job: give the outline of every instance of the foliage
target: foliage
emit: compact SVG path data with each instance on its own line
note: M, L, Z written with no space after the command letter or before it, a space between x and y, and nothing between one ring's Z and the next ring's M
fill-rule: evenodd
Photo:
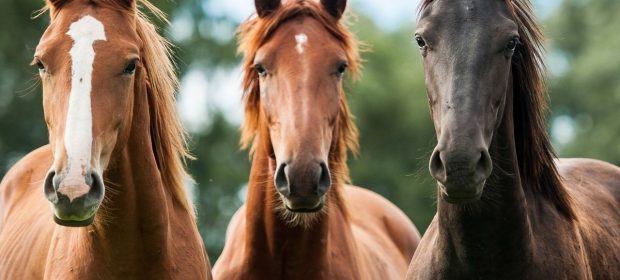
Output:
M41 94L38 85L38 77L36 68L29 66L37 43L48 21L44 16L31 21L32 12L42 7L42 1L5 0L2 4L0 19L0 25L3 29L0 33L0 146L0 175L4 174L12 165L24 155L35 148L47 143L47 132L45 128L41 103Z
M551 80L551 97L555 116L569 116L574 123L575 138L560 149L561 155L568 157L589 157L605 160L620 165L620 146L617 141L620 137L620 88L620 57L617 53L620 46L620 37L617 30L620 25L620 2L612 0L571 1L565 1L549 23L549 32L554 52L558 53L568 62L567 69Z
M216 114L210 127L204 131L194 134L191 146L193 153L199 160L189 162L190 172L197 183L195 198L198 208L198 218L199 228L209 252L212 262L220 254L223 247L226 228L230 219L234 213L242 205L242 199L245 195L245 187L249 174L249 167L250 163L248 154L244 151L240 151L238 143L239 135L238 129L227 122L221 114Z
M386 32L380 29L366 17L361 16L352 26L359 38L368 45L368 51L363 54L365 61L362 77L357 81L353 81L348 91L350 103L360 130L360 156L356 159L350 160L351 176L354 183L371 189L386 197L402 209L415 223L421 231L425 230L435 212L433 195L435 191L435 184L428 172L428 160L434 146L434 131L430 117L419 50L412 40L412 26L406 26L394 32Z

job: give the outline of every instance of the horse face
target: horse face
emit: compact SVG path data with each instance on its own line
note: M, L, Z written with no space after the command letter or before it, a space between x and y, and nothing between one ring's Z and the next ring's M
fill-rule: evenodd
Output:
M430 173L438 181L443 199L452 203L460 203L474 201L481 197L484 185L492 170L492 162L488 151L494 131L500 124L504 109L507 91L510 85L510 67L512 57L518 47L518 28L504 1L453 1L437 0L432 2L422 11L415 37L423 57L429 103L438 141L430 160Z
M53 165L44 182L45 195L54 207L54 219L59 225L74 226L85 226L91 224L104 196L105 187L102 177L114 150L121 149L116 143L128 135L126 124L130 122L136 73L140 71L138 34L131 27L136 25L121 12L101 7L97 8L76 1L65 4L53 17L51 24L44 34L36 50L34 63L38 66L42 82L44 111L54 158Z
M328 157L335 138L336 124L339 117L342 87L342 77L347 67L347 59L344 49L326 29L318 21L311 17L303 17L285 22L258 51L255 60L255 67L260 79L260 94L261 106L268 123L270 138L277 166L273 181L287 209L294 212L315 212L321 210L324 204L324 198L331 184L331 176L328 164Z

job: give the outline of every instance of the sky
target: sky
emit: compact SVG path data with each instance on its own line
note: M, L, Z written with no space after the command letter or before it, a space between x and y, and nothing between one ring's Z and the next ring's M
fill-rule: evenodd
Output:
M228 121L234 124L239 124L242 120L241 95L241 72L239 66L232 69L217 69L207 75L199 68L190 68L182 79L179 102L181 115L186 125L190 131L199 131L210 124L210 116L218 110L223 112ZM413 30L415 16L420 0L350 0L349 2L356 12L365 14L371 17L379 27L388 32L396 29L404 24L411 24ZM254 1L246 0L234 0L216 1L206 1L202 8L206 10L209 15L227 17L238 22L245 20L254 12ZM563 0L534 0L534 6L539 18L543 20L549 17L557 7L561 4ZM173 19L173 33L177 40L190 35L183 32L190 23L182 14ZM561 63L553 63L554 59L562 63L562 57L555 57L551 54L551 70L553 75L555 65L559 65L555 71L559 72L563 69ZM226 30L225 34L232 34L231 30Z

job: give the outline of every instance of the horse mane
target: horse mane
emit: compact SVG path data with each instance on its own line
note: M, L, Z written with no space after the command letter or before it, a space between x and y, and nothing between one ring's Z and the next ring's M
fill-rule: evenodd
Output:
M250 147L251 157L257 149L258 137L267 137L267 135L259 135L262 117L259 82L259 76L254 67L254 59L259 48L266 43L281 25L294 18L306 16L313 18L323 25L324 28L340 42L344 49L348 60L348 70L355 78L359 73L361 66L361 60L359 56L358 44L353 34L348 31L344 20L339 21L326 11L317 3L310 1L299 0L286 3L267 17L262 18L255 16L240 25L237 31L239 47L238 51L244 55L243 66L243 101L245 108L245 117L241 129L241 138L240 143L243 149ZM347 152L358 153L358 131L347 103L345 92L340 92L340 107L335 142L329 156L329 165L333 171L335 183L350 182L348 167L346 163Z
M530 0L507 0L512 9L519 31L521 43L512 61L512 68L514 95L514 124L517 153L522 182L555 204L558 210L570 219L576 218L571 197L563 185L562 180L555 163L556 155L553 149L547 130L545 119L545 115L548 110L548 100L546 83L544 75L546 71L543 58L544 48L544 37L540 26L536 21Z
M563 185L561 177L555 163L557 156L552 146L546 127L545 116L548 110L548 97L545 77L546 69L543 58L545 41L542 30L535 17L530 0L505 0L517 24L520 37L520 43L513 57L511 69L513 77L513 107L514 131L519 169L523 186L540 195L555 205L558 211L570 219L576 219L571 196ZM434 0L424 0L421 5L422 10Z
M173 45L158 33L156 28L144 13L137 11L137 33L143 41L143 64L146 71L149 88L149 97L153 99L151 111L151 138L156 160L165 186L169 188L176 200L195 217L195 210L185 187L185 180L191 178L185 168L185 159L192 159L187 147L187 134L176 111L176 100L175 96L179 83L171 49ZM158 17L163 18L163 12L145 0L138 1L150 12Z
M175 108L175 94L179 84L175 65L173 61L172 44L158 33L156 28L149 20L148 16L138 8L127 4L132 1L108 0L89 0L90 4L103 6L124 12L131 16L135 16L136 22L136 31L142 42L143 57L141 62L146 74L148 95L150 108L150 134L154 154L164 187L171 192L175 200L181 204L195 219L195 211L185 187L185 180L191 178L185 168L185 159L192 158L187 147L187 136ZM168 23L164 13L147 0L136 0L148 12L164 22ZM58 9L71 0L48 0L40 13L49 10L53 19Z

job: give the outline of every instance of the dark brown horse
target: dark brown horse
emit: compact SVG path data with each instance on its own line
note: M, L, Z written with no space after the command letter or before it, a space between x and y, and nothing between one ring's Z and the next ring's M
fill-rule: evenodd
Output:
M186 155L184 134L174 108L174 97L177 81L167 41L155 32L155 28L137 8L137 2L130 0L56 0L46 3L52 19L36 50L33 64L38 67L43 87L43 105L51 144L31 152L11 168L0 184L0 279L210 279L209 264L196 226L193 207L186 194L183 182L186 178L182 157ZM145 0L141 3L157 16L162 13Z
M415 37L423 57L429 102L438 140L430 161L430 171L438 183L438 206L437 214L422 240L409 268L408 279L620 279L620 168L610 164L588 159L556 159L545 128L544 113L546 105L542 58L542 34L536 22L528 0L470 0L466 1L426 0L423 4Z
M240 50L245 54L245 105L246 111L242 143L252 145L253 159L246 204L236 213L230 224L225 249L214 267L214 276L218 279L402 279L419 240L419 234L409 219L395 206L380 196L367 190L347 185L348 173L346 162L347 150L355 150L357 146L357 131L350 115L342 85L343 76L347 70L355 74L359 70L358 44L340 21L347 1L341 0L320 1L291 1L282 5L279 0L256 0L258 16L240 26Z

